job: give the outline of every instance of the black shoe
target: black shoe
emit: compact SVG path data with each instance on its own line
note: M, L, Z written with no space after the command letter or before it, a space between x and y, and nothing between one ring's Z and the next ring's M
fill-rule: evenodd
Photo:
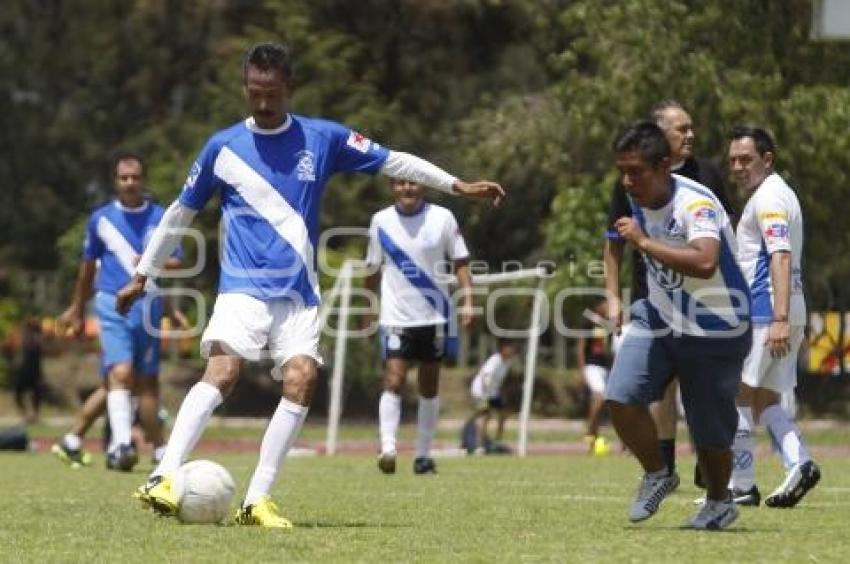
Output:
M431 473L432 475L437 473L435 461L429 457L419 457L414 460L413 470L415 474L420 475Z
M131 471L138 461L138 456L135 448L131 445L120 445L113 451L107 454L106 461L106 465L108 469L127 472Z
M735 504L742 506L748 506L759 507L761 500L761 495L756 485L754 485L748 490L741 490L733 488L731 491L731 495Z
M377 465L380 471L385 474L394 474L396 470L396 454L386 453L380 455L377 462Z
M795 465L788 473L784 482L772 493L765 499L765 503L768 507L779 508L790 508L795 506L806 494L810 490L819 482L821 475L819 468L814 462L810 460L802 464Z

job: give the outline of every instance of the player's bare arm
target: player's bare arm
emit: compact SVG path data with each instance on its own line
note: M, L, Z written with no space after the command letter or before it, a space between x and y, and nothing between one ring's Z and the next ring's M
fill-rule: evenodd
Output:
M620 270L623 258L624 243L619 240L606 239L603 250L603 258L606 294L608 306L608 320L613 324L615 332L619 333L622 323L622 310L620 286Z
M462 289L462 304L459 310L461 325L468 328L472 323L474 316L472 284L472 279L469 267L467 261L455 261L455 265L459 287Z
M657 260L666 266L685 275L697 278L707 279L714 275L719 261L719 240L710 237L698 238L681 247L670 246L658 240L648 237L636 219L623 217L616 221L615 226L620 236L631 243L639 250Z
M489 181L479 181L468 183L456 179L452 187L452 191L470 198L488 199L492 201L494 207L499 207L506 197L506 193L502 186L497 183Z
M59 316L58 322L62 331L68 331L74 336L79 336L82 332L84 325L84 313L85 305L91 296L93 287L94 278L97 270L96 261L92 260L82 262L79 270L71 305Z
M790 353L790 327L789 320L790 298L791 261L791 253L786 251L778 251L771 254L770 269L770 276L774 299L773 312L773 320L769 329L765 346L769 347L771 355L775 358L781 358Z

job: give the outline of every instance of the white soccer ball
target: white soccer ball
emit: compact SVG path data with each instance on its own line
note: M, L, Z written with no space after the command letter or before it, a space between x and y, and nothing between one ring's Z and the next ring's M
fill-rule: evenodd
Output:
M179 500L178 518L185 523L220 523L228 513L234 493L234 482L228 471L220 465L210 460L195 460L185 464L174 474L172 486Z

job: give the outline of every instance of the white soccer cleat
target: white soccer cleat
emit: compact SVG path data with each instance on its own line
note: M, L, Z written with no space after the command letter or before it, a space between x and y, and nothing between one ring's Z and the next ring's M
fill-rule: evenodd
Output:
M810 460L802 464L798 464L791 468L782 484L765 499L765 503L768 507L779 508L787 508L794 507L806 494L810 490L818 483L821 477L820 468L812 461Z
M730 495L725 501L707 500L701 507L697 514L688 521L686 527L699 530L721 530L726 528L737 519L739 513L736 505Z
M638 522L649 518L657 512L662 501L679 486L679 476L675 471L664 477L656 477L649 474L645 474L642 479L636 498L632 505L629 515L629 519L633 522Z

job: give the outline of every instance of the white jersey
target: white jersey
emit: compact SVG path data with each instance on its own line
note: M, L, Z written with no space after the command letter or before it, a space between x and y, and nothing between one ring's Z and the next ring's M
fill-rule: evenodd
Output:
M475 398L492 398L499 397L502 385L509 371L511 364L511 360L506 360L498 353L494 353L484 363L472 381L470 388L471 395Z
M407 327L446 324L450 318L451 305L449 286L452 261L464 259L470 255L455 218L449 209L425 202L416 213L408 215L401 214L394 205L375 213L370 224L370 238L366 261L369 266L384 265L382 274L380 324L384 326Z
M801 264L803 245L803 220L800 205L795 193L777 173L771 173L752 194L743 211L737 229L738 252L737 257L752 294L754 323L770 323L773 319L773 290L770 277L770 256L777 251L791 252L791 269L789 322L793 325L806 325L806 309L803 291Z
M749 319L750 298L747 284L735 259L736 240L728 217L716 196L706 187L685 177L673 174L673 192L670 202L657 209L638 207L632 202L634 215L649 236L673 247L682 247L697 239L710 238L721 241L718 267L710 279L704 279L688 276L672 269L646 254L642 257L647 265L648 299L665 323L676 333L700 336L714 335L737 328Z

